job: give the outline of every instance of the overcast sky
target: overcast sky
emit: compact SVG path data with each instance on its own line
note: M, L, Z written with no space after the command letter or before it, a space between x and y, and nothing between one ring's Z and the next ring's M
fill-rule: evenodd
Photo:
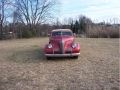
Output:
M119 20L118 22L120 23L120 0L60 0L61 2L61 6L59 19L62 20L65 18L73 17L74 18L81 14L82 14L90 18L92 18L90 19L96 22L99 22L104 20L106 21L111 19L111 20L115 18L118 20Z

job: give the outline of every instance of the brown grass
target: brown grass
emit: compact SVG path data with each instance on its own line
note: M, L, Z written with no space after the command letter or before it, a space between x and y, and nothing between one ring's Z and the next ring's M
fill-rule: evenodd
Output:
M119 39L114 39L90 38L76 38L76 41L80 43L81 47L81 54L78 59L64 58L51 58L53 59L48 61L44 55L44 45L48 42L49 38L34 38L30 39L20 39L4 41L0 41L0 90L119 90L119 43Z

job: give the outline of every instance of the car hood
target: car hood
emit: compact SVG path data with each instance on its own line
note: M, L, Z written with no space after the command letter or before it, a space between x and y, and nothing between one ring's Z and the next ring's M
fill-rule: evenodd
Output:
M51 37L50 40L51 43L58 42L73 42L74 41L74 37L68 36L61 36L63 37L59 36L57 37Z

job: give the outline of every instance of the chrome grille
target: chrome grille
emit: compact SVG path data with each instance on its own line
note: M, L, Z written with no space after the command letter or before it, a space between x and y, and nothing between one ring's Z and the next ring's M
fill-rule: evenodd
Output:
M64 42L62 41L60 41L60 48L61 54L64 54Z

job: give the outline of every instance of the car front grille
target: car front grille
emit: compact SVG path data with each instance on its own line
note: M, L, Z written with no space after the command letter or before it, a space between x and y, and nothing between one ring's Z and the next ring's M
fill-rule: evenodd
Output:
M62 41L60 41L60 50L61 54L64 54L64 42Z

